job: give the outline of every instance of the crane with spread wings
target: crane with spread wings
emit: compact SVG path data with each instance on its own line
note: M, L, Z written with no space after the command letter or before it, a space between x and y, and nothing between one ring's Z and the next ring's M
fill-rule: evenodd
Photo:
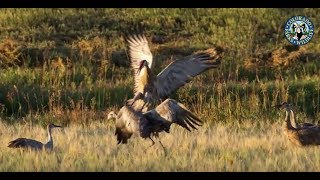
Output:
M150 103L158 104L158 102L167 99L170 94L177 89L192 80L192 78L204 72L209 69L216 68L220 65L221 61L222 48L213 48L202 51L200 51L172 62L157 75L154 72L154 63L152 54L149 47L147 38L143 35L131 35L126 38L126 42L128 43L128 50L131 66L134 72L134 97L131 101L135 109L140 109L144 112L151 108ZM143 102L136 102L139 98Z
M172 124L178 125L189 131L192 129L197 129L197 126L201 126L203 122L196 116L191 112L182 104L172 99L167 99L155 108L146 112L142 112L134 109L129 102L121 108L118 114L113 116L116 120L116 128L115 135L117 136L117 140L118 144L127 144L128 140L131 136L135 134L145 139L149 138L152 142L152 145L148 147L152 147L155 143L152 137L158 138L159 142L166 153L167 151L162 143L159 138L159 132L165 132L170 133L170 128Z

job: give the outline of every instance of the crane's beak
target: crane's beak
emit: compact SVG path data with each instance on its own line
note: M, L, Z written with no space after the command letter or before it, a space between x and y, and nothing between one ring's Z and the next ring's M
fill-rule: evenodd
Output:
M56 125L53 126L56 127L62 128L62 126Z

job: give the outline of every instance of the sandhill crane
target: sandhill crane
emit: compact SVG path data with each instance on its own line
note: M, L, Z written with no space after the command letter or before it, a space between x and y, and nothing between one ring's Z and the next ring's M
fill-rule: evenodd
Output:
M55 124L49 124L48 126L47 124L48 140L45 144L44 144L36 140L25 138L18 138L12 141L10 141L8 147L13 148L22 148L36 150L41 150L43 149L48 150L52 150L53 148L53 141L51 133L52 128L61 127L63 126L53 125Z
M291 111L292 117L290 118L290 122L293 127L298 129L311 127L312 126L320 126L318 125L317 125L310 123L307 122L303 123L300 124L296 123L296 117L294 111L293 113L293 108L292 104L286 103L288 102L283 102L283 103L276 106L277 107L279 108L287 106L291 109L292 113Z
M309 123L303 124L297 127L294 122L294 114L292 108L292 106L286 102L285 102L281 104L276 107L283 108L286 110L286 115L285 119L286 121L286 125L285 132L289 139L291 141L296 144L304 146L309 145L320 145L320 126Z
M155 108L146 112L138 111L133 108L129 102L124 106L120 110L116 118L116 129L115 134L117 137L118 144L127 144L128 139L134 134L136 134L145 139L147 138L152 141L152 145L148 147L148 148L154 145L155 143L151 136L157 137L160 143L166 154L166 150L159 138L159 133L164 131L169 133L171 124L176 124L184 128L189 131L192 129L197 129L197 126L202 126L202 121L191 112L182 104L172 99L167 99Z
M213 48L203 51L197 52L189 56L184 57L171 63L156 76L153 71L154 67L153 56L150 50L146 36L139 34L141 35L132 35L127 37L126 40L128 44L128 49L131 66L134 71L134 97L131 101L132 104L135 104L134 109L141 108L143 112L148 111L151 103L165 100L172 92L190 81L194 77L209 69L218 67L221 62L220 57L221 59L222 48ZM141 99L147 103L133 103L138 99ZM147 104L146 108L144 108L144 104ZM143 107L138 107L142 104L143 104Z

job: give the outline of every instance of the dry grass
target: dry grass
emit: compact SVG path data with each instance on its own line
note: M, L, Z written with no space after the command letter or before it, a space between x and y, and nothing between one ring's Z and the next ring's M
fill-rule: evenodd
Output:
M117 146L114 134L114 126L113 122L108 122L100 123L96 122L87 126L75 125L71 125L61 130L53 130L54 146L54 151L49 153L47 152L40 152L24 151L17 149L11 149L6 146L9 141L19 137L28 137L37 139L41 141L46 141L46 132L42 127L38 126L22 125L12 126L1 123L0 171L121 171L233 171L320 171L320 162L319 147L313 147L305 148L297 147L287 141L279 124L263 123L253 123L245 122L238 126L234 125L224 125L219 123L211 126L207 124L202 127L197 131L189 133L176 126L173 127L172 134L162 134L161 139L170 152L165 156L159 143L145 153L144 150L152 142L135 137L130 140L128 145L121 145Z
M0 9L0 16L0 112L0 171L319 171L319 147L304 148L296 147L287 141L279 126L284 119L277 119L277 112L270 107L282 101L287 101L295 105L299 123L305 120L310 122L319 123L320 111L320 63L319 58L320 44L317 32L310 43L298 49L291 46L283 36L283 23L291 16L302 13L313 21L316 32L320 31L318 22L320 9L170 9L108 9ZM172 133L162 136L163 142L171 152L165 157L159 144L145 153L142 151L152 142L134 137L127 146L117 146L114 134L114 122L105 122L106 112L119 109L126 99L133 97L133 79L123 35L140 26L151 43L150 47L156 63L156 73L174 60L208 48L221 47L225 50L222 63L217 69L208 71L198 76L171 96L203 119L207 124L198 131L189 133L177 127L173 128ZM54 130L55 149L52 153L42 152L38 153L7 148L7 143L18 137L28 137L46 141L46 133L41 125L51 122L70 125L62 130Z
M18 58L20 54L21 48L21 47L18 43L11 39L7 38L6 39L2 39L0 42L0 66L10 66L14 65L19 61Z
M247 68L256 68L261 67L259 68L274 67L288 67L298 63L296 62L300 60L298 59L303 59L307 51L305 47L297 47L290 45L289 46L281 47L268 52L260 53L254 55L254 57L251 57L244 60L244 66Z

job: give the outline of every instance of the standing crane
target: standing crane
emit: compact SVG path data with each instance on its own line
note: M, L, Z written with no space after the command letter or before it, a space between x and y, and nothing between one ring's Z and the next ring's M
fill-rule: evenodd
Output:
M192 78L204 72L209 69L217 68L221 62L220 58L221 58L222 48L213 48L203 51L197 52L189 56L184 57L171 63L157 75L154 74L154 67L153 56L150 50L147 39L144 35L131 35L126 38L126 42L128 43L128 50L132 68L134 72L134 97L131 101L131 104L135 104L134 108L136 109L141 108L144 113L151 107L150 104L156 104L160 101L167 99L170 94L178 88L191 81ZM146 103L132 103L139 99ZM143 106L147 104L146 108Z
M287 106L291 109L292 117L290 117L290 122L292 126L293 127L299 129L307 128L310 127L314 126L318 126L320 125L316 125L308 122L298 124L296 121L296 117L294 111L293 113L293 108L292 104L286 103L288 102L283 102L283 103L276 106L277 107L279 108Z
M286 110L286 114L285 121L286 119L285 133L288 137L290 141L294 143L302 146L313 145L320 145L320 126L318 125L314 125L310 123L307 123L297 126L295 122L294 121L294 113L292 109L292 105L288 104L287 102L283 102L283 103L277 106L277 107L282 108Z
M135 134L145 139L149 139L153 142L148 148L154 145L155 143L152 137L157 137L166 155L166 150L159 138L159 133L165 131L166 133L170 133L170 128L172 124L176 124L184 128L189 131L192 129L197 129L197 126L202 126L202 121L191 112L182 104L172 99L167 99L155 108L146 112L138 111L132 107L131 103L127 102L120 110L116 118L116 129L115 134L117 137L118 144L127 144L129 138L134 134Z
M51 132L53 128L59 127L61 128L62 126L55 125L53 124L49 124L48 126L47 124L48 140L45 144L44 144L36 140L25 138L18 138L12 141L10 141L8 147L11 148L22 148L36 150L41 150L43 149L48 150L52 150L53 148L53 141L52 137Z

